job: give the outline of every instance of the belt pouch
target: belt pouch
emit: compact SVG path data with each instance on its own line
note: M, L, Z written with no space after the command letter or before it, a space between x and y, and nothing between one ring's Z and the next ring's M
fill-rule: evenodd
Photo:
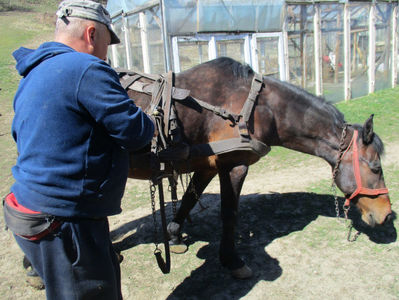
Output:
M52 225L55 220L54 216L42 213L32 214L24 213L13 208L8 205L6 201L3 201L3 205L4 219L7 227L15 234L24 238L29 239L33 237L37 236L47 231L48 233L52 231L53 226Z

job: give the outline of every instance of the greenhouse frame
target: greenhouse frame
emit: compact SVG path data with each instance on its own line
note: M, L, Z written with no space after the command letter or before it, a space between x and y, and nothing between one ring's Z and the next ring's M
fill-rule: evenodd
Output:
M132 0L116 1L108 0L107 8L111 13L114 29L121 39L121 44L111 46L109 53L111 66L149 73L180 72L207 61L222 56L227 56L251 66L255 71L267 76L272 76L304 88L317 95L322 95L328 100L333 102L359 97L378 90L395 87L398 83L398 1L351 1L347 0L333 1L235 0Z

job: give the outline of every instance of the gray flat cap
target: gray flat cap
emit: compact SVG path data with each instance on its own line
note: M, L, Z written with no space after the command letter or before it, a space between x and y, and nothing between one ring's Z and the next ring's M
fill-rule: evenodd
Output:
M120 43L120 40L113 30L111 26L112 22L108 11L99 3L91 1L77 0L65 0L60 3L56 14L58 18L71 17L75 17L90 20L96 21L106 25L111 35L111 44L116 44Z

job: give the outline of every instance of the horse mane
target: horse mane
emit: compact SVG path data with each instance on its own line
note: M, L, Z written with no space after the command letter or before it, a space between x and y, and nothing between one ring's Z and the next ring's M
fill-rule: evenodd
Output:
M344 116L332 103L327 101L324 97L317 96L309 92L302 88L285 81L281 81L272 77L268 76L266 81L270 82L279 87L283 94L289 94L289 99L293 99L293 101L301 101L302 104L309 108L313 107L321 112L322 115L328 115L332 117L334 124L338 124L338 127L343 127L343 124L346 123Z
M224 70L228 70L230 69L235 78L242 78L246 80L254 73L253 69L248 65L247 64L243 64L231 58L227 57L219 57L215 59L207 62L207 64L211 64L214 67Z

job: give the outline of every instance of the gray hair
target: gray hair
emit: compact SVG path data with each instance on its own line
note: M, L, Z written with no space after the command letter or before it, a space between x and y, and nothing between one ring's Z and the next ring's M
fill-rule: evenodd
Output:
M92 24L99 30L102 31L106 28L105 25L99 23L94 21L81 18L71 17L67 17L69 18L58 18L56 22L55 35L55 37L63 35L66 35L73 38L81 38L87 25Z

